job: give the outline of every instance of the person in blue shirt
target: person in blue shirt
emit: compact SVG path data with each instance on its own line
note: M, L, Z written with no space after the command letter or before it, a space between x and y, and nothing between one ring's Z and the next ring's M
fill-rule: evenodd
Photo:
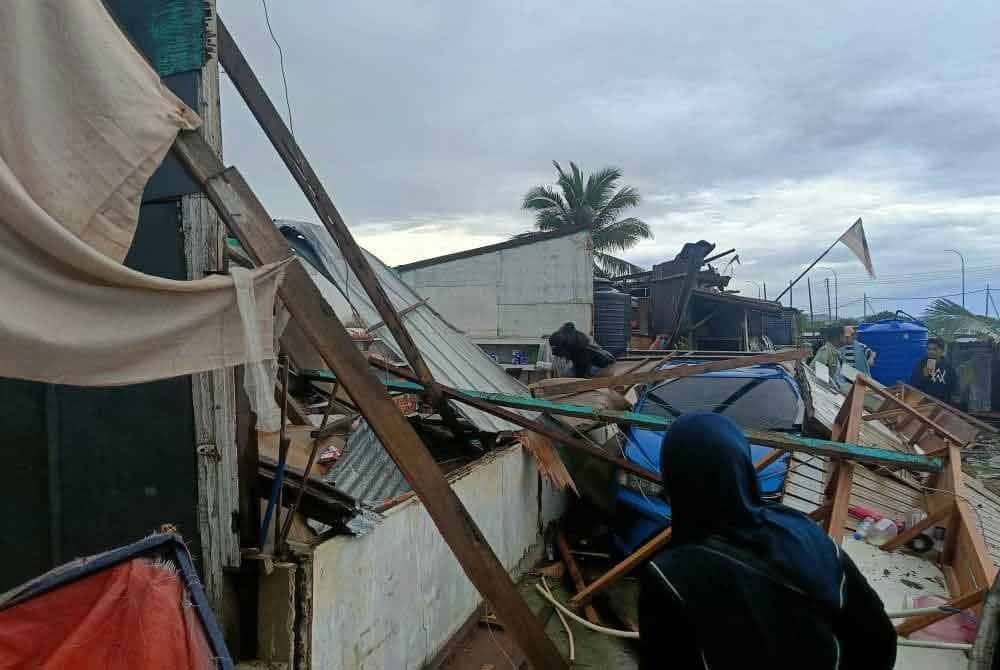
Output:
M703 670L732 670L750 668L829 670L889 670L895 665L896 633L880 599L848 556L808 516L783 505L762 502L747 440L738 426L725 416L713 413L693 413L677 419L665 436L661 458L665 494L672 506L672 536L667 548L646 565L641 576L639 605L640 669Z

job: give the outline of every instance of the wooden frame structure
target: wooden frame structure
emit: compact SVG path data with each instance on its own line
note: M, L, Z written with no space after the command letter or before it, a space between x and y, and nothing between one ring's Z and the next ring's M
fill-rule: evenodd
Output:
M988 550L967 497L961 463L961 448L968 442L934 420L943 412L952 409L948 406L941 407L939 401L929 402L920 391L908 395L921 404L916 408L907 402L907 387L900 387L895 394L863 375L859 375L846 396L834 424L831 438L840 441L857 441L862 420L899 419L906 426L914 426L908 441L909 446L942 458L944 466L940 472L931 475L926 487L927 518L880 546L883 551L894 551L933 526L947 528L941 562L952 598L945 606L960 609L979 605L997 576L997 569ZM854 464L842 458L833 458L826 491L827 503L823 507L824 525L829 535L839 544L843 537L848 511ZM906 636L948 616L943 613L912 617L897 625L897 634ZM870 391L885 401L880 409L866 416L864 408L865 393ZM928 415L918 410L932 408Z

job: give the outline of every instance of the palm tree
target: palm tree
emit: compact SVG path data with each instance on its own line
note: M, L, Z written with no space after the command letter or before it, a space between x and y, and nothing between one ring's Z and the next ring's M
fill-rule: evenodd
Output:
M947 339L951 340L960 335L968 335L988 338L996 342L1000 341L1000 320L974 314L951 300L939 299L934 300L926 309L923 318L926 325L935 333Z
M553 161L557 174L557 188L546 186L535 186L524 195L522 209L535 211L537 230L551 231L570 226L591 225L596 274L607 278L643 271L640 267L608 253L623 251L632 247L643 239L651 239L653 235L648 225L640 219L633 217L618 219L624 211L640 203L639 191L629 186L616 187L622 175L621 169L610 167L604 168L586 177L574 162L570 162L570 174L566 173L557 161Z

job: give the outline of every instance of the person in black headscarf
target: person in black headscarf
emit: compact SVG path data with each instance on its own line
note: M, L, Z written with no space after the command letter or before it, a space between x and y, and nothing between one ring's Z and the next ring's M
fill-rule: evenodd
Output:
M640 662L641 670L704 668L719 670L752 668L843 669L889 670L895 663L897 637L881 601L848 556L807 516L782 505L762 503L746 437L732 420L714 413L695 413L678 418L665 436L661 456L665 490L672 508L671 544L643 569L639 602Z

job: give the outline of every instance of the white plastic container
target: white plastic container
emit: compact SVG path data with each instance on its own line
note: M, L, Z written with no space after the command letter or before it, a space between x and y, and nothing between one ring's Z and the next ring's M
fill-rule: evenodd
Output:
M877 546L881 545L893 538L898 534L898 528L892 519L884 518L874 524L865 539L870 543Z
M866 517L857 527L854 536L854 540L865 540L868 534L869 534L875 523L873 517Z

